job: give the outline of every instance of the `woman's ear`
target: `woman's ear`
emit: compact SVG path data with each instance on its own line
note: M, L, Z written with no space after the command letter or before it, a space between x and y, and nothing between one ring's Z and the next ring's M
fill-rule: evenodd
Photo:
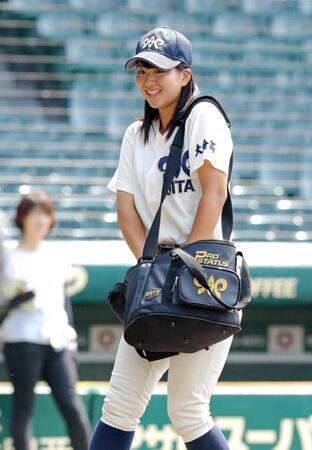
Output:
M190 68L184 68L182 74L182 85L183 87L187 85L189 82L192 76L192 73Z

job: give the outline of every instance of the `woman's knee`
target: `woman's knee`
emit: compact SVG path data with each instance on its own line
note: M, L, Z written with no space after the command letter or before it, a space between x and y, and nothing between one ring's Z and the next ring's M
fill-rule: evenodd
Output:
M213 428L214 424L213 418L211 417L209 403L201 402L197 399L184 399L182 402L175 398L174 398L172 399L168 399L168 415L175 432L182 437L185 442L191 441L206 433Z
M126 431L134 431L136 428L149 402L152 393L157 382L168 367L168 361L164 360L158 361L151 363L139 357L134 348L130 347L122 338L118 351L108 391L104 403L103 408L102 421L108 425Z
M137 378L133 377L129 377L124 373L113 373L110 383L108 391L105 398L102 410L102 421L111 426L126 431L134 431L137 427L144 412L150 400L154 388L162 373L156 366L150 363L150 367L146 370L146 375Z
M133 431L136 429L141 417L143 414L147 405L148 401L144 402L130 390L122 390L117 392L112 388L110 388L105 398L102 410L102 416L101 420L112 427L125 431Z

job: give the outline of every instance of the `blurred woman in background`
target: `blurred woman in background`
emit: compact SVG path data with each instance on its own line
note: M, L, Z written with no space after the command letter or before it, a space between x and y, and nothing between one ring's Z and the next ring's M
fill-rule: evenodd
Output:
M10 310L2 325L1 335L4 342L4 357L10 379L14 387L12 412L10 426L15 450L30 450L30 422L33 410L34 398L34 387L37 381L42 380L46 381L50 387L59 409L66 422L72 446L76 450L87 450L91 431L89 422L82 403L75 390L77 379L77 370L72 351L76 344L76 331L70 326L65 307L65 283L71 276L71 266L64 262L62 255L55 253L44 241L55 223L55 213L52 201L45 192L34 192L23 197L17 208L15 222L21 233L21 238L16 248L8 252L4 259L4 271L6 276L16 287L16 293L34 291L33 299Z

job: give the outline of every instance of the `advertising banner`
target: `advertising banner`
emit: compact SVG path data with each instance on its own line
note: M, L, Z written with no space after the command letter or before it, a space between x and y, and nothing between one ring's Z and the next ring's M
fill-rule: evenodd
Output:
M312 304L312 298L309 281L312 275L312 268L304 267L300 267L296 268L292 267L250 267L252 282L253 304L268 305L275 305ZM96 303L105 301L106 295L115 283L123 280L128 266L104 266L80 266L76 268L80 275L85 281L84 285L80 285L81 290L74 294L72 298L73 302L82 303L87 302Z
M281 391L272 387L267 390L259 389L254 385L247 389L241 390L233 387L229 390L238 394L217 392L212 401L211 409L216 422L226 435L231 450L312 450L312 396L311 387L307 390L295 390L294 395L290 394L292 389L286 387ZM135 437L132 448L136 450L186 450L183 441L175 433L169 421L166 409L167 398L164 388L154 395L143 417ZM71 445L63 422L50 395L46 394L37 394L36 404L33 423L33 433L32 450L68 450ZM1 450L13 450L12 441L9 435L8 426L11 403L10 395L0 395L1 429L0 436ZM100 417L103 400L103 392L94 389L83 396L91 421L94 427Z

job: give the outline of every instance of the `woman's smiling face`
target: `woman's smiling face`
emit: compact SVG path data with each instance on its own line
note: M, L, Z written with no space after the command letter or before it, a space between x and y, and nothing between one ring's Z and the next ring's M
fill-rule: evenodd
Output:
M138 62L137 66L136 79L136 83L141 94L151 107L159 110L160 112L169 108L174 110L180 96L182 87L186 85L189 80L188 72L189 74L191 69L185 69L180 71L175 68L166 71L152 66L146 67L142 64Z

